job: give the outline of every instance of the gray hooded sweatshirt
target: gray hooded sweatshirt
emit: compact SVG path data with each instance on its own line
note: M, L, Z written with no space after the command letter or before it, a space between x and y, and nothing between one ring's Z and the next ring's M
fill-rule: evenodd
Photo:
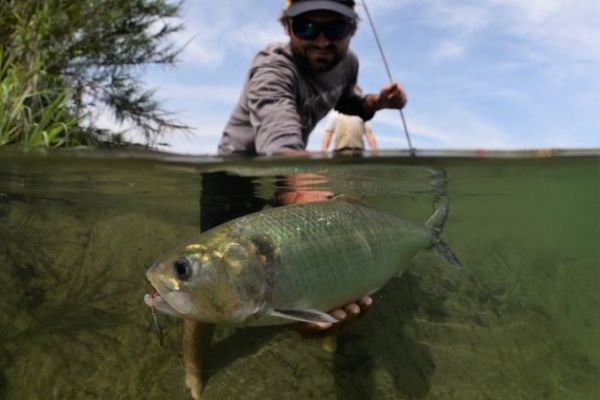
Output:
M373 114L365 115L362 109L363 98L354 94L353 88L357 80L358 68L358 61L353 52L349 51L346 57L330 71L319 73L310 72L305 69L295 60L289 44L274 43L268 46L257 54L251 65L241 96L225 128L218 149L219 155L265 155L305 149L309 135L319 121L333 108L345 114L357 115L366 120L372 118Z

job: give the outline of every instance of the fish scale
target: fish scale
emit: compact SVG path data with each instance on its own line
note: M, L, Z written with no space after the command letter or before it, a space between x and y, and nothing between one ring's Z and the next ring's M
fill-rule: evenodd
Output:
M259 234L269 236L282 256L280 263L274 267L272 307L298 308L311 307L322 309L330 309L352 299L369 294L383 285L389 278L408 266L407 260L419 249L431 243L433 235L423 227L377 211L360 204L343 201L330 201L325 203L311 203L293 206L282 209L274 209L241 218L230 235L246 238ZM399 238L409 231L412 240L401 242Z

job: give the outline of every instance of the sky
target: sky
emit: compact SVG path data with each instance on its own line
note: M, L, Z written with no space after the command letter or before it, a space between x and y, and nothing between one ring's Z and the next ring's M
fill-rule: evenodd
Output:
M414 147L418 149L489 149L600 148L600 0L366 0L394 79L405 89L409 101L403 112ZM148 67L139 75L149 88L154 88L163 106L192 128L190 133L168 133L158 141L170 144L162 150L188 154L215 154L220 135L239 96L249 66L256 52L272 41L288 41L278 20L284 0L187 0L183 6L181 21L186 29L172 37L177 46L185 47L175 67ZM360 60L359 82L366 93L375 93L389 81L363 6L360 2L356 7L361 19L357 33L352 39L351 47ZM407 149L401 116L397 110L383 110L370 122L381 149ZM326 118L311 133L308 149L319 151ZM105 115L99 117L98 124L111 127L115 123Z

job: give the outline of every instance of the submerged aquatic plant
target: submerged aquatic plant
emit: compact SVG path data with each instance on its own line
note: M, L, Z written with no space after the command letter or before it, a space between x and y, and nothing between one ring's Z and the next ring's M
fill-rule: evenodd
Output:
M44 74L41 60L35 56L27 67L20 66L13 61L12 57L0 48L0 146L11 144L19 144L25 147L32 147L43 146L47 147L70 146L78 144L76 137L70 133L77 124L78 120L69 109L70 95L67 89L60 90L39 88L40 84L40 76Z

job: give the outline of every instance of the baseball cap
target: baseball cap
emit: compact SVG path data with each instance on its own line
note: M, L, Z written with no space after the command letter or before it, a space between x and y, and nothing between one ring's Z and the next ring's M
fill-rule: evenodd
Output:
M340 14L348 18L354 19L358 17L354 10L355 4L355 0L286 0L285 12L288 17L295 17L306 12L320 10L329 10Z

